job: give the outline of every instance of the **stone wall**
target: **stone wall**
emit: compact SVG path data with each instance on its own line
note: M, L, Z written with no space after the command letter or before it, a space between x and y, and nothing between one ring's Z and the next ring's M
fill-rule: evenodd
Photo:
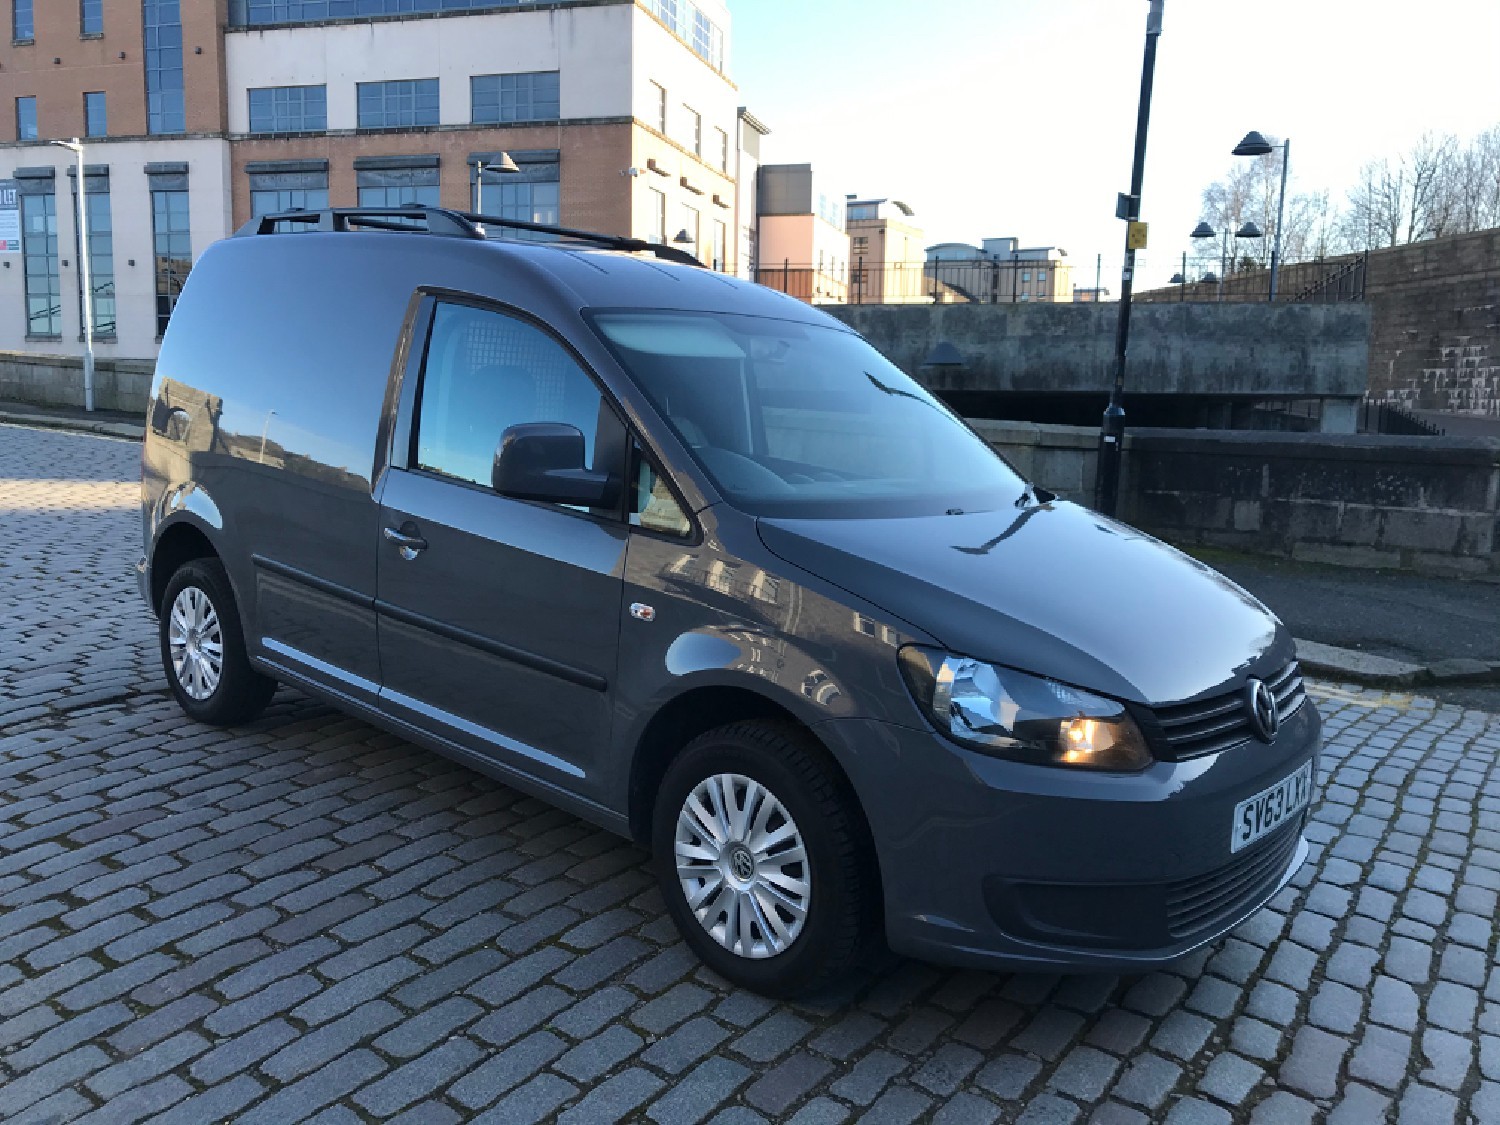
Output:
M82 358L19 352L0 352L0 400L46 406L83 407L84 399ZM101 410L122 411L144 415L154 369L152 361L107 359L96 360L95 377L95 407Z
M1251 400L1298 398L1356 401L1365 394L1368 362L1369 309L1361 304L1187 304L1142 306L1133 313L1128 374L1130 397L1173 396ZM1072 303L1008 304L972 304L823 306L823 310L853 327L904 370L938 394L1028 393L1106 395L1112 379L1117 304ZM926 360L939 341L953 344L964 360L962 367L926 368Z
M1373 311L1369 355L1370 397L1399 403L1407 408L1500 418L1500 228L1370 251L1366 270L1365 301ZM1288 300L1357 257L1351 255L1318 262L1289 264L1279 277L1279 290ZM1158 304L1216 302L1217 286L1194 285L1139 293L1140 301ZM1235 302L1263 298L1268 288L1265 271L1256 271L1227 278L1223 288L1226 298Z
M1460 575L1500 573L1500 439L1413 438L1378 435L1281 434L1138 429L1126 435L1120 505L1121 518L1173 542L1222 546L1315 562ZM1096 429L974 420L973 426L1025 475L1045 489L1091 504L1098 434Z

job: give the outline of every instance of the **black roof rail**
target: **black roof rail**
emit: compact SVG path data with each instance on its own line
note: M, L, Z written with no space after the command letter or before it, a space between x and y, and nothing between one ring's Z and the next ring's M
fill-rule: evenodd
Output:
M342 232L354 229L370 229L485 240L485 226L551 234L561 238L585 242L604 248L629 252L648 252L663 260L704 268L699 259L679 248L635 238L444 208L408 204L392 208L361 207L312 210L297 208L258 217L243 225L236 233L235 237L273 234L280 223L297 223L317 231ZM426 229L411 224L412 219L423 219Z

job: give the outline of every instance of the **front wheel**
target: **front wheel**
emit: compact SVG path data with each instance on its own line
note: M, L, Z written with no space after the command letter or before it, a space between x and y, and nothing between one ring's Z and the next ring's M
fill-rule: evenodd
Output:
M659 790L653 825L653 852L659 881L669 910L688 944L708 966L733 983L780 998L803 993L838 980L858 964L866 937L874 930L877 895L873 865L854 798L819 748L796 728L763 722L742 722L711 731L692 741L672 763Z
M191 718L210 725L227 726L250 721L262 711L275 692L276 682L255 671L247 657L236 603L226 571L217 559L202 558L188 561L175 572L168 583L159 614L160 649L168 683L180 706Z

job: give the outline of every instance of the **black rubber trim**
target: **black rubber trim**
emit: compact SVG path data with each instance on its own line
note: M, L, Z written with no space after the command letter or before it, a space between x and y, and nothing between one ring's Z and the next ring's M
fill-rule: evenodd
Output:
M377 602L374 597L315 575L300 569L258 554L251 554L251 560L254 565L269 572L307 586L342 601L365 608L373 608Z
M601 693L607 690L607 680L602 676L428 617L376 598L374 605L377 613L512 662Z

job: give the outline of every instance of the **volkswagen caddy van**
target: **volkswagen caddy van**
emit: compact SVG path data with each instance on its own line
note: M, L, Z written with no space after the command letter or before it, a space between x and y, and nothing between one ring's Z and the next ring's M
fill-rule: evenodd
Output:
M675 247L433 209L351 210L272 215L208 249L190 275L167 329L152 389L144 452L142 593L158 618L165 677L185 713L204 724L244 724L285 683L649 847L668 909L692 950L727 979L774 996L805 992L848 972L872 946L935 961L1006 970L1146 971L1214 940L1266 903L1300 866L1321 732L1286 629L1257 601L1218 574L1147 535L1031 486L951 411L844 325L795 299L700 267ZM495 238L510 228L542 232L549 242Z

